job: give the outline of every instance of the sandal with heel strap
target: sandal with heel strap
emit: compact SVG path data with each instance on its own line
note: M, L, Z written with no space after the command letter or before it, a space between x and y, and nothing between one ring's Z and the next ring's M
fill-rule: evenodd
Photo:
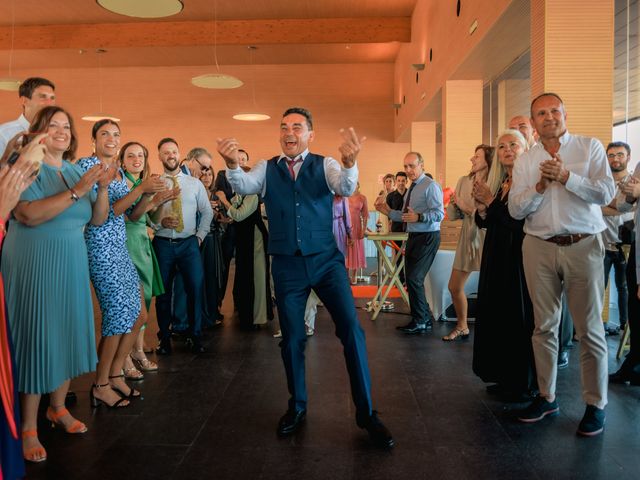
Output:
M466 340L469 338L470 332L469 328L464 329L460 329L456 327L455 329L451 331L448 335L441 339L446 342L451 342L455 341L459 339L462 340Z
M49 406L46 412L46 417L51 423L51 428L59 427L63 428L66 432L70 434L81 434L87 432L88 429L84 423L76 419L75 418L70 427L65 426L59 419L67 415L71 416L68 410L64 406L56 411L53 406Z
M137 351L136 353L143 355L143 358L138 358L131 354L130 357L133 363L139 371L146 372L153 372L158 371L158 365L154 362L150 361L146 356L143 351Z
M26 449L26 451L23 447L23 458L30 462L37 463L45 461L47 458L47 453L43 446L36 446ZM37 438L37 429L29 430L22 431L22 439L23 441L28 438L35 437Z
M137 398L141 397L141 392L134 389L135 388L129 387L130 391L128 395L124 393L121 389L114 385L110 384L112 389L124 398L129 399ZM109 379L123 378L124 380L125 376L123 372L119 375L109 376Z
M108 383L104 384L93 384L93 385L90 391L90 401L91 407L96 408L103 404L112 409L119 408L123 408L129 406L130 402L125 398L120 398L112 404L108 404L106 401L99 399L94 396L93 390L96 389L104 388L111 385Z

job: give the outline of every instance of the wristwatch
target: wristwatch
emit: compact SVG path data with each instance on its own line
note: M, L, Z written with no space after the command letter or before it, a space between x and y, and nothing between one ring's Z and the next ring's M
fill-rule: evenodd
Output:
M78 202L80 198L79 197L75 191L76 190L74 190L70 188L69 191L71 195L71 198L73 202Z

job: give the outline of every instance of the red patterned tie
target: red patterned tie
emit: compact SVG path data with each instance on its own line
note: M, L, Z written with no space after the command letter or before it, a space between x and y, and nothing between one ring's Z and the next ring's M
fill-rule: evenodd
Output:
M294 172L294 167L297 163L301 163L302 162L302 158L293 159L285 158L292 180L294 180L295 182L296 177L295 170Z

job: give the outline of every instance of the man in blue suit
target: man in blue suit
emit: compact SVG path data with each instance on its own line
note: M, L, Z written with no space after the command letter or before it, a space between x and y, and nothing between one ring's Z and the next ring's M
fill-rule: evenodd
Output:
M358 426L367 430L374 444L387 448L393 447L394 441L388 429L382 424L372 406L365 336L358 320L343 257L337 248L332 231L332 206L334 194L349 196L354 192L358 177L356 161L363 139L359 139L352 128L341 132L345 140L340 147L342 166L334 159L309 152L308 145L314 138L312 114L304 108L294 107L285 111L280 126L280 142L282 153L267 161L261 161L248 173L238 167L238 143L234 138L218 139L218 151L227 164L227 177L236 192L243 194L261 194L265 204L270 228L268 251L273 256L272 271L282 335L281 352L285 368L290 396L287 412L280 419L277 431L280 436L292 435L302 424L306 416L307 398L305 380L304 351L307 339L304 320L305 305L312 287L329 311L336 326L336 334L343 344Z

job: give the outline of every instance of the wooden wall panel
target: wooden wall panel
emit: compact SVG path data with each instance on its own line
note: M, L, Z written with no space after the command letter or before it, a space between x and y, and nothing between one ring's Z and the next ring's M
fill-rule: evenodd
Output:
M457 80L446 82L443 94L443 129L442 136L444 164L445 169L443 186L455 187L458 178L468 173L470 169L470 158L473 154L476 146L482 142L482 90L483 86L481 80Z
M563 98L568 115L568 129L574 133L597 137L605 144L610 141L613 109L613 70L614 0L587 2L577 0L564 0L560 2L549 0L533 0L532 5L532 18L539 19L532 27L532 98L544 91L553 91ZM544 55L533 51L542 41Z
M411 126L411 151L416 151L420 153L424 160L424 166L425 172L430 172L436 179L436 122L413 122Z

